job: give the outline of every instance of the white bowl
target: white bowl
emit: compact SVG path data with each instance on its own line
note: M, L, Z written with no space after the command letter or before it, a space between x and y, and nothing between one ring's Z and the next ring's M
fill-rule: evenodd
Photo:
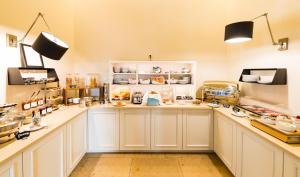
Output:
M255 75L242 75L242 80L245 82L257 82L257 81L259 78L259 76Z
M276 124L276 127L280 129L281 130L283 130L289 132L295 132L297 128L297 126L293 124L286 122L282 121L278 121Z
M148 84L146 85L150 84L150 79L145 80L141 79L139 80L140 82L140 84Z
M267 83L272 83L273 81L274 76L259 76L259 77L258 83L269 84Z

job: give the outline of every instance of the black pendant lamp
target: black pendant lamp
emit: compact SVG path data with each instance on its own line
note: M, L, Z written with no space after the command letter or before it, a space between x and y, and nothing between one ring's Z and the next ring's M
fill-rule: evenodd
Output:
M60 60L65 53L68 49L68 45L66 44L62 41L51 34L46 32L42 32L37 38L32 45L32 48L41 55L54 60Z
M253 34L253 24L255 24L251 21L241 21L243 22L238 22L230 24L225 27L225 34L224 41L228 43L235 43L244 42L252 40Z
M265 13L253 19L252 20L252 21L244 21L233 23L230 24L225 26L225 34L224 41L227 43L236 43L245 42L251 40L252 40L253 34L253 27L254 23L253 21L257 19L261 17L265 17L267 24L270 36L271 36L272 43L273 45L277 45L279 46L278 50L282 51L284 50L288 50L288 43L289 39L287 38L282 38L278 40L278 42L275 41L273 36L268 18L268 13Z
M38 53L41 55L54 60L60 60L65 53L68 49L69 48L68 45L61 40L56 37L52 34L45 32L43 32L39 34L39 35L33 43L31 47ZM38 14L34 21L27 31L23 38L19 41L24 41L24 40L31 30L36 23L39 17L41 17L43 20L49 31L51 31L49 26L46 21L42 13L38 13Z

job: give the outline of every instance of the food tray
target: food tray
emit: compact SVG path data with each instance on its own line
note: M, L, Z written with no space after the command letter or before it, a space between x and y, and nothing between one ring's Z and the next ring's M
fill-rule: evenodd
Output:
M251 125L261 130L266 133L267 133L276 138L284 142L291 144L296 144L300 143L300 131L298 130L294 132L287 132L279 129L274 125L266 124L261 121L263 120L257 119L252 119L251 121Z

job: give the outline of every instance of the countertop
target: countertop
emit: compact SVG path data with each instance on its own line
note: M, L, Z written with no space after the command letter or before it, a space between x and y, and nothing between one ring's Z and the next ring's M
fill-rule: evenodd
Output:
M221 108L214 108L214 110L220 113L229 118L235 122L239 125L249 130L260 137L264 139L268 142L278 147L284 151L289 153L294 156L300 159L300 144L288 144L266 133L254 127L250 124L250 120L249 120L245 118L240 118L235 116L231 114L232 110L233 109Z
M119 109L182 109L200 109L207 110L213 109L206 104L196 105L189 104L183 105L175 104L171 105L155 106L144 106L140 105L128 104L123 107L115 107L111 104L107 104L103 105L97 104L87 108L82 108L78 105L66 107L66 110L60 110L56 111L51 114L44 117L42 122L47 123L48 127L43 129L36 132L32 132L29 138L24 140L14 141L4 145L0 145L0 164L6 161L25 150L28 147L37 142L50 133L61 127L78 115L90 109L90 110L102 108ZM236 117L231 114L232 110L227 108L212 108L216 111L231 119L239 125L249 130L254 133L258 136L262 138L294 156L300 159L300 144L288 144L281 141L256 128L251 125L249 120L244 118L240 118Z
M0 164L23 151L28 147L32 145L40 140L47 135L64 125L78 115L86 111L88 109L86 108L82 108L77 105L75 106L66 107L66 109L62 110L58 110L44 117L43 118L43 123L47 124L48 127L47 127L35 132L31 132L30 136L27 139L8 142L5 144L0 145Z

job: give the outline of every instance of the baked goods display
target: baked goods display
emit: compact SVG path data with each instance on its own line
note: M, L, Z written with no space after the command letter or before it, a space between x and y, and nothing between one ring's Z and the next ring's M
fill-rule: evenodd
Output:
M156 84L157 85L161 84L165 84L165 78L162 76L155 76L151 77L151 80L152 84Z
M130 100L130 91L128 90L122 90L118 92L117 91L112 93L112 100Z

